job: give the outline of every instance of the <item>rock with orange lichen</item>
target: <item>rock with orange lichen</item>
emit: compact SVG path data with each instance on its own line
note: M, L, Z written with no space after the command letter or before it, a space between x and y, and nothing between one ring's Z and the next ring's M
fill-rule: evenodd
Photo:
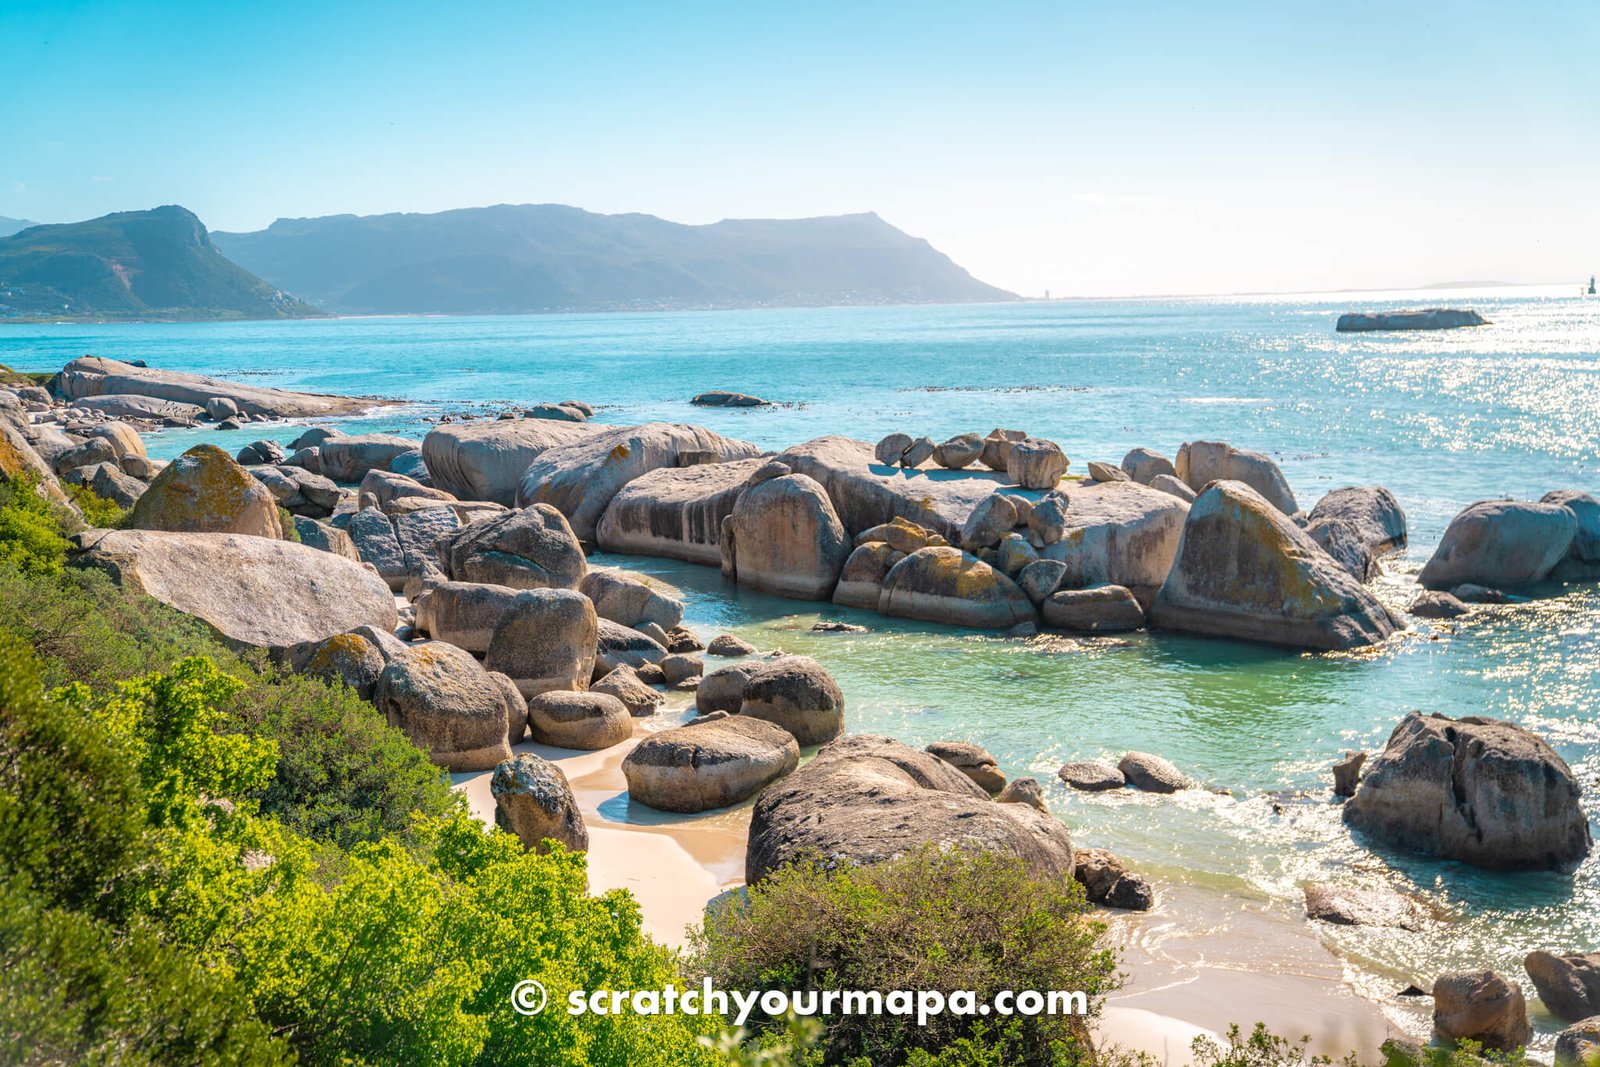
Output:
M978 559L951 546L920 549L896 563L884 579L878 610L886 615L986 629L1006 629L1037 618L1033 604L1011 578Z
M511 757L510 744L520 741L527 727L527 707L509 677L486 669L469 653L443 642L433 641L409 647L391 658L378 678L372 702L392 725L400 729L439 766L451 772L490 770Z
M1284 513L1245 483L1225 480L1211 483L1190 507L1172 568L1151 609L1151 621L1161 628L1319 650L1351 649L1379 643L1393 633L1396 625L1380 602Z
M189 533L230 533L277 539L284 537L277 501L266 487L219 448L205 443L191 448L157 475L132 509L128 522L131 529Z

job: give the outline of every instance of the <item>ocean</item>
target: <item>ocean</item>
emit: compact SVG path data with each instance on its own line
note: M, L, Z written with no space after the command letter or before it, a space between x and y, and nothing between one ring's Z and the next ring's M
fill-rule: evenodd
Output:
M1183 440L1220 439L1276 457L1304 509L1339 485L1382 484L1395 492L1410 519L1410 550L1386 560L1377 593L1395 607L1409 603L1415 574L1456 512L1476 500L1572 487L1600 494L1600 302L1563 290L1514 290L1029 303L998 305L453 318L373 318L271 323L0 327L0 363L47 371L85 353L305 390L403 398L409 403L356 426L421 434L439 413L488 413L542 401L587 400L603 422L692 421L773 449L832 432L874 441L894 429L935 438L1008 426L1057 440L1080 472L1088 459L1116 462L1135 445L1173 455ZM988 637L738 591L710 568L650 559L615 560L659 576L684 591L690 623L820 659L843 686L850 731L884 733L919 746L937 739L971 739L991 749L1008 775L1035 774L1079 842L1118 850L1157 884L1176 881L1294 915L1300 886L1311 879L1389 884L1436 901L1442 921L1422 933L1327 927L1322 936L1378 996L1450 969L1491 967L1517 977L1527 950L1600 950L1600 856L1574 875L1497 875L1353 843L1330 799L1330 764L1348 748L1375 750L1409 710L1507 718L1540 732L1582 779L1592 821L1600 805L1600 587L1578 586L1562 597L1491 610L1463 623L1422 627L1374 653L1320 656L1156 633L1097 639ZM1161 753L1208 787L1175 796L1068 794L1053 774L1065 760L1116 756L1130 748ZM1339 312L1446 303L1476 307L1493 326L1435 333L1338 335L1332 327ZM302 427L268 426L231 434L172 430L149 438L152 455L171 457L198 440L292 439ZM691 407L689 397L712 388L756 393L776 406L742 411ZM865 634L812 634L817 618L865 624Z

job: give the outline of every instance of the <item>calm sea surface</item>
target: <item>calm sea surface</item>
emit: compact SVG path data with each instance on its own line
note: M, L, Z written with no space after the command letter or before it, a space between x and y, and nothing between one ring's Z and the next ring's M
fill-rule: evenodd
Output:
M1395 606L1409 602L1413 576L1457 510L1487 496L1535 497L1560 486L1600 493L1600 300L1514 288L1470 294L1493 327L1425 334L1335 335L1338 312L1468 298L1438 293L626 315L377 319L235 324L0 327L0 362L40 371L87 353L299 389L405 398L414 404L359 425L421 435L428 415L578 398L596 405L604 422L693 421L774 449L828 432L874 440L893 429L942 437L1006 425L1058 440L1074 461L1117 460L1134 445L1173 453L1184 439L1221 439L1277 457L1304 507L1338 485L1382 483L1396 493L1410 518L1412 549L1388 560L1378 593ZM1403 639L1375 655L1305 656L1234 643L1158 635L1088 640L986 638L738 591L711 569L663 561L627 560L681 587L693 624L740 632L760 645L816 655L842 682L852 731L886 733L917 745L943 738L973 739L993 751L1009 774L1036 774L1080 842L1116 848L1160 881L1178 879L1294 909L1299 885L1313 879L1387 882L1437 899L1450 921L1428 932L1330 930L1327 937L1379 990L1431 979L1444 968L1491 966L1515 976L1528 949L1600 950L1600 858L1574 876L1498 876L1353 844L1327 799L1329 763L1349 747L1376 748L1409 710L1504 717L1540 731L1580 774L1592 817L1600 810L1600 591L1593 587ZM1170 798L1068 796L1053 774L1064 760L1116 755L1130 747L1159 752L1211 787ZM757 393L780 406L743 412L690 408L692 394L718 388ZM170 457L198 440L224 436L236 448L255 436L172 431L151 438L152 454ZM866 623L865 635L810 634L817 617ZM288 441L301 429L278 427L266 435Z

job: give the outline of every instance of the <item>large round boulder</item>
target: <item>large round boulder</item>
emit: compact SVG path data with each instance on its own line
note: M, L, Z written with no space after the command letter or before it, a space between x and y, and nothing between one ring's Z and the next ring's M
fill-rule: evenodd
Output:
M622 762L631 800L661 810L692 814L736 804L756 795L767 784L795 770L799 759L799 745L789 732L770 723L741 715L693 722L685 726L652 734L636 746Z
M844 698L836 682L821 665L808 656L786 656L761 665L745 680L738 714L774 723L793 735L801 746L821 745L836 738L844 731ZM719 674L737 668L724 668Z
M1190 508L1185 502L1155 488L1131 482L1109 482L1067 486L1045 497L1029 516L1030 525L1046 543L1040 557L1066 564L1057 588L1074 589L1103 585L1125 586L1146 602L1169 576Z
M604 693L565 691L545 691L527 700L528 724L533 740L552 746L580 750L600 750L627 741L632 735L631 715L619 699Z
M1523 588L1545 580L1567 554L1579 528L1574 511L1560 504L1501 500L1473 503L1450 521L1440 544L1417 578L1428 589L1451 589L1467 582L1495 588Z
M321 474L342 483L358 483L372 470L388 470L391 463L398 457L419 447L416 439L377 433L329 438L318 444Z
M1367 762L1355 795L1344 807L1344 820L1352 827L1390 845L1499 870L1572 870L1590 853L1591 837L1578 783L1568 765L1541 738L1511 723L1476 717L1457 719L1411 713L1398 725L1381 754Z
M377 646L359 633L352 632L332 636L323 640L296 646L285 653L290 669L319 679L333 686L346 686L354 690L362 699L371 700L375 691L378 678L386 666L386 660Z
M463 527L439 539L438 552L445 574L453 580L502 585L520 589L577 588L588 570L582 548L562 513L547 505L535 505L519 511L510 511Z
M552 840L570 851L588 851L589 837L577 801L564 774L557 765L533 753L524 752L498 764L490 781L490 791L495 803L495 821L498 826L518 837L525 849L546 853Z
M1171 571L1149 611L1153 623L1162 628L1320 650L1349 649L1378 643L1394 633L1394 623L1381 603L1280 510L1247 485L1234 481L1211 482L1191 506Z
M284 537L276 499L268 489L218 447L203 444L192 447L158 474L133 506L128 522L131 529L191 533L229 533L276 539Z
M765 789L754 807L748 837L746 880L752 884L785 865L813 859L833 864L859 865L880 862L928 845L986 850L1019 859L1041 878L1071 879L1074 867L1073 845L1065 824L1027 804L999 804L961 771L930 754L881 736L855 735L831 743L801 769Z
M1177 477L1198 493L1214 481L1225 480L1241 482L1253 489L1283 514L1292 515L1299 509L1288 483L1278 466L1270 457L1258 452L1237 449L1223 442L1196 441L1183 444L1179 450L1175 466Z
M832 600L836 605L876 611L881 600L884 580L896 563L905 558L905 553L897 550L884 541L861 544L847 557L834 589Z
M1133 481L1148 485L1159 475L1176 476L1176 469L1172 461L1163 455L1150 449L1139 447L1129 451L1122 461L1121 468Z
M683 467L662 467L639 476L617 492L605 510L596 531L597 544L604 551L671 558L711 566L721 565L721 528L750 481L768 462L757 457L721 463L701 463Z
M598 622L592 603L578 591L565 589L534 589L521 591L491 635L483 662L489 670L502 672L511 678L525 698L553 690L579 691L586 689L593 675L598 637Z
M477 420L447 423L430 430L421 443L421 453L434 485L463 499L491 501L509 506L515 503L517 484L529 465L549 448L576 441L600 431L601 427L541 419Z
M602 618L598 618L595 658L595 669L603 674L623 665L636 669L659 663L668 653L664 645L648 635Z
M1525 969L1544 1005L1557 1017L1570 1023L1600 1015L1600 953L1559 955L1541 950L1528 954L1524 961Z
M831 597L852 545L822 485L805 475L787 475L763 481L744 492L724 528L723 551L723 572L732 574L741 586L797 599L825 600Z
M485 670L471 654L442 642L430 642L411 647L391 658L377 680L372 702L391 724L401 730L438 765L452 772L490 770L511 757L510 744L521 738L526 722L526 709L508 677Z
M895 564L884 579L879 611L887 615L983 629L1006 629L1035 619L1035 609L1025 594L1009 577L973 556L949 546L921 549Z
M1145 625L1145 612L1131 591L1119 585L1105 585L1082 589L1062 590L1049 595L1040 606L1044 624L1057 629L1079 632L1116 633L1138 630Z
M743 705L745 685L753 674L768 664L758 661L746 661L715 670L703 676L695 690L696 709L703 715L721 710L736 715Z
M1593 495L1575 490L1555 490L1541 497L1541 503L1560 505L1573 512L1577 525L1575 535L1567 553L1553 570L1550 577L1557 580L1586 582L1600 580L1600 502Z

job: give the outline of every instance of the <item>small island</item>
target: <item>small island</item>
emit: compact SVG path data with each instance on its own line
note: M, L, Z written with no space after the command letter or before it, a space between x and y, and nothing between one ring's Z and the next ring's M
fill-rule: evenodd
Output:
M1382 312L1360 313L1345 313L1340 316L1336 325L1336 332L1355 332L1433 330L1490 325L1489 321L1477 312L1469 309L1439 308L1427 308Z

